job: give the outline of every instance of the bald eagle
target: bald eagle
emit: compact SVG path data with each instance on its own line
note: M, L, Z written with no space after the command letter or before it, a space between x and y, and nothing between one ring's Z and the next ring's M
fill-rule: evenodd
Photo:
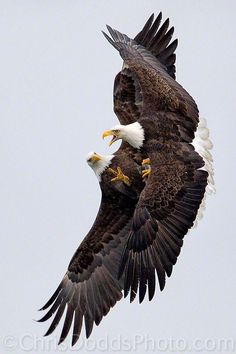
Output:
M148 289L149 301L153 298L157 274L161 291L165 285L165 275L170 276L183 243L182 239L193 225L196 218L208 184L211 170L207 171L205 159L195 149L193 142L199 122L199 112L195 101L190 95L168 72L167 68L148 50L127 36L107 26L111 37L104 33L105 37L120 54L124 61L124 67L133 81L135 94L132 104L136 107L135 122L118 125L111 129L104 132L103 137L113 135L110 145L117 140L121 139L129 144L138 151L147 156L151 167L146 184L140 195L133 215L131 228L122 257L118 276L125 274L124 287L125 296L130 292L131 302L135 297L139 289L139 301L142 302Z
M73 325L72 346L76 343L80 336L83 318L85 323L86 337L90 336L95 322L96 326L123 295L127 296L129 292L131 302L135 297L138 290L140 303L144 299L147 286L150 301L155 293L155 271L162 291L165 284L165 274L169 276L180 252L184 236L195 220L208 183L213 172L203 171L207 158L208 167L211 167L210 143L204 121L196 132L199 120L197 107L194 101L175 80L175 52L178 40L171 41L174 31L173 27L169 28L169 18L161 25L162 13L155 20L152 14L141 31L133 40L108 27L112 39L105 34L109 41L120 53L124 60L123 67L114 80L114 110L121 124L104 133L104 137L113 134L111 144L120 139L124 140L119 149L112 155L100 155L92 151L87 157L87 162L94 171L98 179L102 195L98 214L91 229L76 251L58 288L41 310L49 309L40 321L45 321L55 315L46 335L52 333L67 310L59 342L64 340ZM194 144L200 148L203 158L194 150ZM150 167L143 170L143 166Z

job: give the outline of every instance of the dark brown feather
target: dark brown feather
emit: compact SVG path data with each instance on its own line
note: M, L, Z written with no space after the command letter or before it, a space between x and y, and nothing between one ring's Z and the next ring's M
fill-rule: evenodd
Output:
M146 117L151 123L155 123L163 128L170 127L169 131L172 133L172 137L167 136L167 138L173 138L173 134L180 140L187 142L192 142L199 120L198 109L196 103L186 90L169 75L165 66L149 51L145 48L121 33L108 27L110 34L114 40L113 45L120 53L127 67L129 71L128 75L132 77L134 85L134 90L132 97L137 94L141 99L141 103L135 102L139 112L136 116L136 120L139 122ZM167 58L172 57L177 41L165 52L164 46L172 35L173 30L169 30L165 38L165 34L168 26L168 21L166 21L158 32L161 38L160 42L156 44L157 50L161 49L163 58ZM118 100L115 105L115 110L121 111L123 107L123 101ZM135 114L132 108L132 122ZM131 100L131 106L133 107L135 101Z
M165 284L165 274L170 277L173 266L176 262L183 243L182 239L187 232L192 227L202 200L204 196L207 183L207 172L197 169L202 166L203 162L199 155L189 146L189 151L185 155L186 147L186 143L169 143L169 145L165 146L157 151L155 144L152 147L153 151L149 150L152 166L152 172L148 179L146 186L141 193L134 215L132 223L132 230L130 234L123 253L120 269L120 274L125 271L125 297L130 292L130 300L133 301L137 292L137 283L139 288L139 301L142 302L145 297L147 288L149 292L149 299L151 300L155 292L154 271L156 270L161 291ZM134 271L139 268L138 279Z
M68 334L74 318L74 325L72 343L74 345L78 339L81 331L82 321L84 319L86 334L87 339L93 330L94 321L97 326L102 319L122 296L122 290L124 286L124 278L118 279L118 270L121 257L131 224L131 219L141 191L144 185L141 175L140 165L143 157L135 151L128 144L123 144L121 148L116 152L111 164L109 167L116 170L120 166L123 172L129 176L131 182L131 186L127 186L122 182L111 182L113 175L109 173L109 168L102 173L100 185L102 193L102 199L99 211L93 226L90 231L76 251L68 267L68 270L54 294L42 309L50 308L44 317L39 322L47 321L55 312L56 314L50 327L46 334L47 335L51 334L57 326L61 318L66 307L67 307L66 315L60 338L59 343L63 342Z
M134 37L134 42L146 48L159 62L163 64L170 76L175 79L175 52L177 45L177 39L170 44L173 35L174 29L172 26L168 31L169 23L169 19L166 20L160 28L162 16L161 12L154 21L154 14L152 14L139 34ZM142 102L143 100L141 87L133 70L125 68L117 74L114 84L114 110L121 124L129 124L138 120L141 112L142 112ZM108 29L114 40L116 42L122 39L119 32L114 32L108 25ZM116 44L104 33L109 42L116 47Z

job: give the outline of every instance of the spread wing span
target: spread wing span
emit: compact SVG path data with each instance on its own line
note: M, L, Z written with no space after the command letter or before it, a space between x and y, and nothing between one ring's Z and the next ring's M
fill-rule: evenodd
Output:
M121 256L128 233L130 222L134 208L131 204L131 201L127 202L125 195L120 203L115 203L108 199L103 198L101 204L99 212L92 228L75 253L69 265L68 269L59 286L48 302L43 306L42 310L50 308L44 317L38 321L42 322L47 320L55 314L53 321L46 334L47 335L51 334L57 326L63 315L66 309L66 315L59 342L63 341L67 335L73 322L73 331L72 346L76 343L80 335L83 318L85 323L86 335L88 338L92 331L94 321L97 326L102 319L122 296L123 283L123 279L118 280L117 275Z

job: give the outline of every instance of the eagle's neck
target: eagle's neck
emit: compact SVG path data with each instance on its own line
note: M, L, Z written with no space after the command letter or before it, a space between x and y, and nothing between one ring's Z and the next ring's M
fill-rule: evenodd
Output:
M139 149L143 146L144 138L145 138L144 134L144 130L140 123L138 122L136 122L125 126L123 126L122 137L125 141L135 148L138 149Z

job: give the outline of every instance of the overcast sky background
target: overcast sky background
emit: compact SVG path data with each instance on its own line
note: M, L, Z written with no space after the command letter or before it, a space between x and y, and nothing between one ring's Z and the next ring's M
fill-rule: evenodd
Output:
M100 203L100 193L97 180L85 161L86 154L93 149L100 154L112 152L101 138L102 131L112 126L117 121L112 109L112 91L114 78L121 66L119 55L102 36L101 31L107 23L131 36L136 35L152 12L163 11L164 18L169 17L179 40L177 55L177 79L195 98L202 116L207 118L212 140L215 146L213 151L217 194L208 198L206 212L197 229L188 234L182 252L163 293L157 292L154 300L150 303L146 300L141 306L136 302L130 305L128 299L120 301L103 320L99 327L94 327L89 348L84 341L84 331L77 349L83 344L82 353L118 352L115 340L121 336L132 348L131 352L143 353L151 350L146 340L134 347L135 336L148 336L161 345L170 345L170 339L189 342L188 353L207 352L206 348L200 352L190 347L195 340L236 340L235 327L235 305L236 293L235 274L236 264L235 249L236 243L235 226L235 119L235 77L236 49L235 40L236 0L219 1L215 0L199 1L180 0L106 1L99 0L15 1L0 1L0 139L1 171L0 175L1 293L0 313L1 353L47 352L54 353L60 350L69 354L70 337L63 348L55 349L61 327L49 338L41 338L51 322L41 324L34 322L43 314L36 312L50 297L60 281L75 250L92 225ZM102 349L96 342L108 336L110 343ZM166 353L181 353L181 343L176 347L165 349ZM213 353L228 352L217 347ZM127 347L121 344L121 353L127 352Z

